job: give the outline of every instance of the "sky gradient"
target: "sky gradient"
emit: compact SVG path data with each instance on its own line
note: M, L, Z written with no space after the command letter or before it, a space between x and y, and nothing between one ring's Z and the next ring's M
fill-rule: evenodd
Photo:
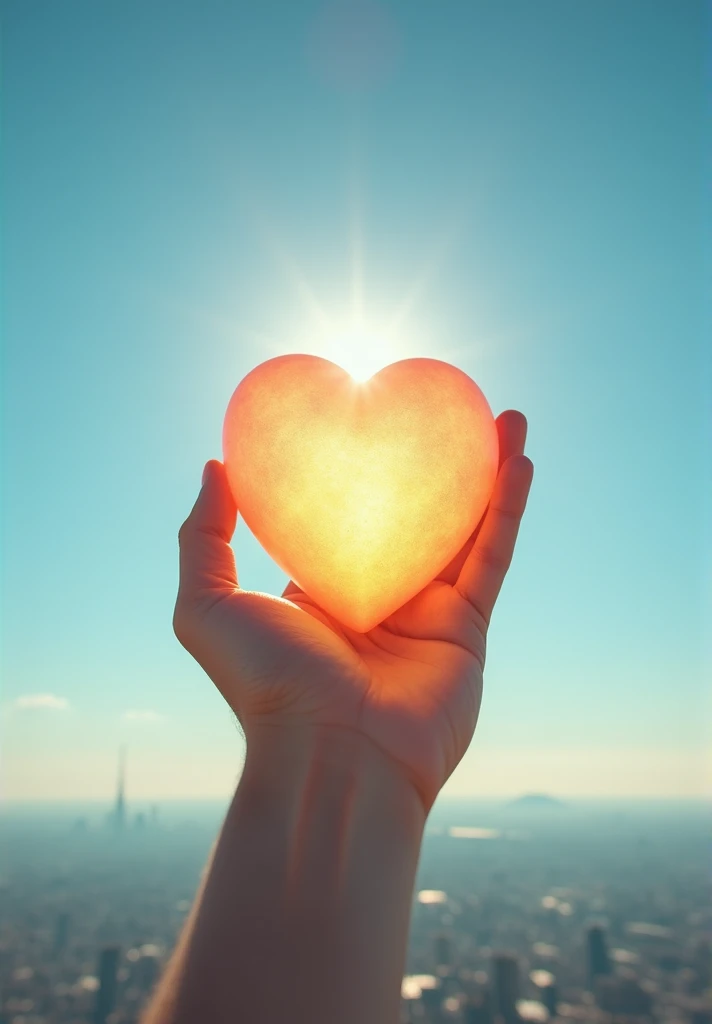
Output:
M317 3L125 2L6 0L3 4L3 580L2 787L8 798L112 798L119 744L128 744L130 798L224 796L233 786L244 753L240 734L221 698L172 635L171 618L177 579L177 529L193 503L205 459L220 456L222 419L231 393L250 368L281 351L345 352L329 348L357 307L382 340L379 359L430 356L456 363L479 383L496 412L515 406L527 414L535 478L516 559L492 622L482 715L472 747L447 787L449 794L506 795L536 789L563 795L698 796L710 791L710 646L710 398L710 7L694 0L560 0L427 3L423 0L329 8ZM243 586L277 593L284 579L241 524L234 542Z

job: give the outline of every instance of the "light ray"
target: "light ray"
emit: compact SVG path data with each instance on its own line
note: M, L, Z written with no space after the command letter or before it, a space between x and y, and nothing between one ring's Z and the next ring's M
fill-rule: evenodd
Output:
M338 363L357 380L366 380L389 363L418 354L425 354L410 328L406 339L404 327L439 273L470 221L470 209L460 207L451 217L425 257L411 284L389 318L374 325L367 308L365 293L364 199L362 164L359 140L354 133L352 137L351 170L348 192L349 292L346 308L341 316L336 310L334 315L324 307L296 259L291 254L262 204L252 194L249 214L261 245L282 271L295 294L305 315L303 324L289 327L281 343L250 333L274 354L286 354L290 352L310 352Z
M354 323L359 324L363 321L364 313L364 242L363 219L363 194L358 156L355 151L353 158L353 173L350 191L350 235L351 257L351 315ZM354 139L354 149L356 144Z
M321 329L328 329L330 322L328 315L319 302L314 291L304 275L298 264L274 233L265 230L263 237L268 249L285 273L288 280L306 312Z
M407 321L416 306L439 273L443 264L461 237L470 219L471 211L466 209L453 216L447 228L436 242L423 264L419 272L389 321L387 329L388 333L397 333Z
M360 324L363 320L364 313L363 292L363 231L360 208L355 205L358 200L354 200L354 208L352 208L351 225L351 315L355 324Z
M318 328L324 330L329 327L329 318L302 270L281 239L263 208L259 210L256 196L252 195L249 213L259 240L263 247L281 269L296 295L307 315Z
M225 336L231 339L240 339L278 354L280 350L279 344L275 338L246 324L240 322L227 314L205 309L199 306L182 303L174 300L171 304L171 308L185 318L193 321L203 334L209 332L215 336Z

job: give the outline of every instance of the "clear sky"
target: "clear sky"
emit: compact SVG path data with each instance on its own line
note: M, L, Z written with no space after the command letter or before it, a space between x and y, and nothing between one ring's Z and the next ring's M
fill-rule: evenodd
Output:
M3 222L3 788L9 797L111 798L119 744L129 745L128 798L225 796L239 771L243 743L225 704L172 635L178 527L195 498L204 460L220 456L222 418L231 392L249 369L280 351L326 351L357 305L380 338L381 361L421 354L453 361L478 381L495 411L518 406L528 415L535 481L516 559L492 626L482 717L473 746L447 788L452 794L701 795L710 736L710 647L710 465L710 8L703 2L659 0L413 0L327 9L314 2L4 0ZM277 593L281 575L242 526L235 542L243 584Z

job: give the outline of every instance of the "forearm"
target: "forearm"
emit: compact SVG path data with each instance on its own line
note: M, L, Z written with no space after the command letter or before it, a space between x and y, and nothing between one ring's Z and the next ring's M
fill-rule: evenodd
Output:
M347 730L291 731L266 726L250 734L246 767L229 811L195 911L145 1024L229 1024L375 1024L396 1024L398 1004L407 941L410 906L425 816L422 804L409 782L370 740Z

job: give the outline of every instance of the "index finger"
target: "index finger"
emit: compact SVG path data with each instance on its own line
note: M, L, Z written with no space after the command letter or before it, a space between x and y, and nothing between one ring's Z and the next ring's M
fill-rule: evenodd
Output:
M493 608L511 561L520 524L525 509L533 475L533 464L525 455L514 455L506 461L499 472L490 503L471 550L455 584L455 589L466 598L487 624L490 619Z

